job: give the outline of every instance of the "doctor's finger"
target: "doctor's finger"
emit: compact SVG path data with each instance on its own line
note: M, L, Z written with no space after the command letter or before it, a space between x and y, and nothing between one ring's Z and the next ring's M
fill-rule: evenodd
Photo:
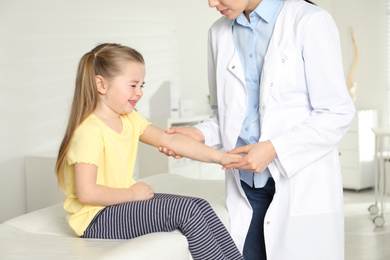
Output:
M159 152L160 152L168 156L175 157L173 158L178 159L182 158L183 157L177 154L173 151L169 149L166 147L161 146L158 148Z
M239 161L241 162L235 162L224 165L223 166L222 170L223 169L241 169L247 165L247 164L248 163L244 162L241 161L242 159Z
M240 147L230 150L227 151L227 153L232 154L247 154L249 150L250 149L246 146L241 146L243 147Z
M171 127L165 131L168 134L181 134L186 135L192 138L197 141L201 142L205 141L205 138L203 134L200 130L195 127Z
M183 132L180 127L171 127L165 131L165 133L170 134L181 133Z
M260 173L258 172L263 172L266 167L265 167L261 164L250 162L244 161L240 163L233 163L226 165L224 165L223 169L230 169L232 168L247 171L251 172L255 172Z

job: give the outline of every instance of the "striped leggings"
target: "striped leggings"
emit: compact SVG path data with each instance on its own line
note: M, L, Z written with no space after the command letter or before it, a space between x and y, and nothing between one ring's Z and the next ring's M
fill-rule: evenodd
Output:
M82 237L87 238L116 239L129 239L155 232L171 232L178 228L187 239L189 246L189 250L194 260L217 260L228 259L237 260L243 258L229 234L227 230L206 200L198 198L169 194L163 194L157 193L153 198L149 200L129 202L117 205L110 206L100 211L87 228Z

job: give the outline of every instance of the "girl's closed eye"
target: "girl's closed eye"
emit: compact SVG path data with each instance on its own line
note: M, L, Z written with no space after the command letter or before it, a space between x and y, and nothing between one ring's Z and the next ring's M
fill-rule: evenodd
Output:
M132 88L137 88L138 86L139 85L131 85ZM140 85L139 87L142 88L144 88L144 85Z
M144 88L145 83L143 83L140 85L137 84L139 83L137 82L132 83L134 84L130 84L131 87L136 88L137 86L141 87L139 88Z

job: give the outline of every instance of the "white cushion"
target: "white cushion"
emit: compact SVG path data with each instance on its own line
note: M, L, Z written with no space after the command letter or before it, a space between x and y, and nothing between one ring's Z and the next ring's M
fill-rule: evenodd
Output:
M59 236L43 235L26 232L15 227L2 224L0 227L0 259L9 260L26 259L31 260L54 259L58 260L77 259L95 259L109 260L113 259L118 260L122 259L153 260L191 259L189 254L187 241L184 236L177 231L166 233L158 233L150 234L130 240L83 239L82 238Z
M66 213L61 203L56 205L32 212L6 221L0 227L0 259L90 259L157 259L161 260L182 259L191 259L188 249L188 244L185 237L178 231L167 233L155 233L129 240L82 239L77 237L65 220ZM151 184L157 193L170 193L204 198L209 202L224 224L228 227L229 219L225 204L225 185L223 180L203 180L191 179L171 174L160 174L138 180Z
M228 227L229 221L228 213L225 206L225 185L223 180L207 180L191 179L172 174L159 174L153 176L138 180L152 185L156 193L170 193L204 198L208 201L226 227ZM17 227L22 230L37 234L41 234L76 237L74 232L66 222L65 217L67 213L63 208L62 203L60 203L55 205L23 215L14 218L6 221L3 223L5 224Z
M71 237L77 237L76 233L74 232L65 219L67 212L63 209L63 205L64 204L60 203L55 205L23 215L11 219L4 222L5 225L13 226L25 231L36 234L54 235L58 236Z

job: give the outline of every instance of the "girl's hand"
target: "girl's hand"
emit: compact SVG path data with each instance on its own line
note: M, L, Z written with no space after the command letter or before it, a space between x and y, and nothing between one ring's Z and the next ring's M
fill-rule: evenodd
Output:
M234 168L252 172L261 173L263 172L277 155L273 145L271 141L267 141L258 143L244 146L228 151L228 153L233 154L246 154L239 163L232 163L224 165L223 169L227 169Z
M165 131L165 133L170 134L177 134L175 133L186 135L192 138L197 141L202 142L204 142L205 138L200 130L194 127L171 127ZM162 146L158 148L160 152L168 156L172 156L176 159L179 159L183 157L177 154L172 150L171 150L166 147L162 147Z
M143 182L142 182L134 184L130 187L131 195L131 201L148 200L154 197L154 192L153 188L149 185Z

